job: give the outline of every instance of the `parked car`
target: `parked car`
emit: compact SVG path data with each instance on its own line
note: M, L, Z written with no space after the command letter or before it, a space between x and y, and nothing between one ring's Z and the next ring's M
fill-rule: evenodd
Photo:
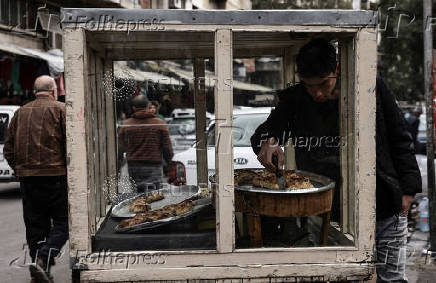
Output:
M233 112L233 141L234 169L251 168L263 168L256 156L251 147L250 139L256 128L266 120L271 111L272 107L258 107L252 108L244 107L241 109L235 109ZM180 180L185 180L186 185L197 185L197 173L196 150L195 145L187 150L174 155L170 168L170 180L179 180L178 184L184 184ZM208 131L207 138L208 150L207 148L208 166L208 172L209 176L214 174L215 170L215 121L212 121Z
M9 124L17 109L19 109L19 106L1 105L0 108L0 182L7 182L16 181L15 175L13 175L13 171L9 165L4 157L3 153L3 149L7 131Z
M171 120L168 122L169 126L169 132L172 143L173 149L175 153L181 152L190 148L194 144L196 140L195 117L195 110L192 108L180 108L178 109L174 109L170 116ZM207 112L206 115L206 125L208 125L213 116L213 115Z

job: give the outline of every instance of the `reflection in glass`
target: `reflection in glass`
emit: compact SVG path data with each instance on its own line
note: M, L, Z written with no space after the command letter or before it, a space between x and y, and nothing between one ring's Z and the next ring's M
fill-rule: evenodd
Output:
M211 204L210 193L206 190L201 191L199 186L186 183L186 163L176 158L176 154L188 150L196 141L196 125L194 76L193 60L155 60L151 61L114 61L114 77L112 86L107 79L104 86L111 86L116 113L117 143L117 175L106 178L104 191L111 208L104 222L96 234L93 249L98 250L124 251L129 250L170 250L215 249L216 245L215 218L215 210ZM209 102L213 100L213 86L207 85L204 94ZM203 60L208 77L214 74L209 67L211 60ZM207 111L205 120L208 125L214 115ZM191 161L198 162L195 151ZM208 102L205 108L214 110Z

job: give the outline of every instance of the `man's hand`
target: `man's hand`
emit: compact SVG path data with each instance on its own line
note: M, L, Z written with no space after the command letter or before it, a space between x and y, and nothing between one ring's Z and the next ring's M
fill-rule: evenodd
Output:
M283 168L284 158L284 153L279 144L274 138L271 138L266 141L262 143L261 149L257 158L262 165L268 170L272 172L276 172L276 168L275 166L272 162L272 155L276 155L278 160L278 164L279 168Z
M414 198L414 196L408 195L403 195L402 198L402 211L399 213L402 215L407 215L410 208L412 202Z

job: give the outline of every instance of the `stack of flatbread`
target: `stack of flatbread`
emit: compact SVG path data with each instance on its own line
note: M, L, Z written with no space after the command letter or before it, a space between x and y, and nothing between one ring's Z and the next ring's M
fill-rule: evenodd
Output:
M235 186L251 185L255 187L271 189L279 189L277 182L277 178L275 173L269 172L265 170L261 171L252 171L244 169L235 170L234 179ZM284 170L283 174L286 184L286 189L291 190L307 188L314 188L308 177L300 175L296 173L292 170Z
M151 203L157 201L161 200L165 198L162 192L154 192L147 196L141 196L135 199L129 206L129 210L132 212L137 213L146 212L151 210Z
M190 200L186 200L180 203L168 205L160 209L152 211L148 211L140 213L138 213L132 218L127 219L123 220L118 224L119 228L126 228L143 223L147 222L151 222L159 220L177 216L182 215L190 211L194 208L193 202Z

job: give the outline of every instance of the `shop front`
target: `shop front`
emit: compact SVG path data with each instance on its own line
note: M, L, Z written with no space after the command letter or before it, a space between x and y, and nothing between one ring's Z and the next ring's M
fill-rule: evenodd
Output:
M372 11L216 11L85 9L62 9L62 23L65 66L67 121L67 145L70 233L70 257L74 278L83 282L155 282L161 280L174 282L278 282L366 280L374 273L375 189L375 114L376 42L376 13ZM295 187L273 188L257 181L266 173L254 154L250 140L256 128L266 120L272 109L268 104L277 99L275 90L297 84L299 80L295 70L296 56L301 47L314 38L326 38L336 49L339 72L336 122L326 119L320 127L335 128L338 134L317 140L303 134L290 138L282 145L285 153L285 175L295 174L300 182ZM141 77L145 80L158 80L159 86L166 89L187 107L195 109L192 124L166 124L162 119L149 120L147 102L128 82ZM318 158L328 157L329 168L337 168L337 177L301 169L296 161L301 146L309 147L307 153ZM126 62L139 61L173 70L177 80L168 73L129 71ZM185 151L173 154L170 140L174 131L180 140L187 140L187 132L193 132L196 141ZM132 118L124 120L120 118L119 102L127 100L132 106ZM168 173L162 172L162 158L169 162ZM320 143L331 143L331 149L317 148Z

